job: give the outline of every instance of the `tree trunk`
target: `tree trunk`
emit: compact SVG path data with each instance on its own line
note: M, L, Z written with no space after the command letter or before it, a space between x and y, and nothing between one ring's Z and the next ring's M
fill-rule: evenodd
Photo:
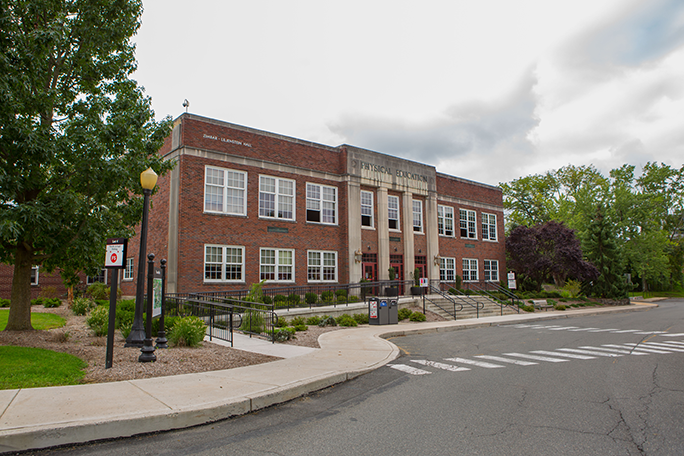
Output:
M31 323L31 275L33 255L22 246L19 246L16 251L13 279L12 284L10 309L6 331L12 331L33 330Z

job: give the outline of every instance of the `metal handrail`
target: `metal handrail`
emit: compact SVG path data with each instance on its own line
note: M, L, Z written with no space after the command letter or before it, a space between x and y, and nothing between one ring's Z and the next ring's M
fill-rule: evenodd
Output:
M438 303L430 298L429 299L429 295L424 295L424 298L435 306L439 308L448 314L452 315L455 321L456 319L456 312L459 312L463 310L463 303L458 303L446 293L445 293L437 287L430 285L429 287L430 291L441 296L443 298L452 303L453 309L453 313L449 311L443 307ZM458 310L456 310L456 305L460 306Z
M519 313L520 312L519 305L516 305L517 296L516 296L505 289L495 282L486 281L486 282L466 282L468 286L474 288L480 295L485 295L493 302L500 307L501 315L503 315L503 307L511 307ZM498 297L494 295L485 287L492 288L508 297L512 297L512 301L510 305L501 301ZM483 283L485 286L480 286Z

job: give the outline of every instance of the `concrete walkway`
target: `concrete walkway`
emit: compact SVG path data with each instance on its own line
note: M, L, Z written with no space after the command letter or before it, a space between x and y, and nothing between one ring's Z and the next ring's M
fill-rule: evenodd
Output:
M71 386L9 390L0 390L0 452L34 449L188 427L255 411L348 380L382 366L398 357L399 349L386 339L393 336L450 331L469 328L629 311L647 310L654 305L645 303L621 307L546 312L426 323L405 323L387 326L371 326L325 333L319 339L320 349L274 344L255 338L241 337L235 339L235 348L284 357L279 361L228 370L108 383Z

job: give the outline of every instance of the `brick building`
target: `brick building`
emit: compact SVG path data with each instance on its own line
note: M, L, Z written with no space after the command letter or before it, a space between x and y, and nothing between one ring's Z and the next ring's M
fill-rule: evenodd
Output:
M373 280L387 280L392 265L400 279L410 279L416 266L424 277L451 282L457 274L467 281L498 280L505 269L502 192L496 187L438 173L434 167L348 145L332 147L185 113L175 121L172 133L159 153L176 162L174 170L158 180L158 190L152 198L147 252L155 252L157 261L166 257L168 293L243 289L265 278L269 285L297 285L358 282L363 277ZM136 238L129 240L128 266L120 283L125 295L135 294L138 243Z
M171 172L159 178L157 191L151 198L147 251L167 260L167 292L174 293L243 289L264 278L271 285L342 284L366 279L387 281L391 265L400 279L411 279L415 267L420 269L422 277L450 282L459 274L465 281L499 280L505 264L502 193L499 188L440 173L431 166L348 145L332 147L185 113L176 122L160 153L177 164ZM129 241L127 265L119 281L124 295L135 295L139 244L136 236Z

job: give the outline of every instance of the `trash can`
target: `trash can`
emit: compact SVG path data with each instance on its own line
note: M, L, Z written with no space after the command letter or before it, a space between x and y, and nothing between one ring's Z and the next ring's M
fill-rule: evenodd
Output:
M377 297L371 297L368 302L369 322L370 325L379 325L379 301Z
M385 298L373 297L369 299L369 325L379 325L398 324L398 307L396 299L392 300Z
M398 324L398 303L397 299L393 299L389 300L389 305L388 316L389 324Z

